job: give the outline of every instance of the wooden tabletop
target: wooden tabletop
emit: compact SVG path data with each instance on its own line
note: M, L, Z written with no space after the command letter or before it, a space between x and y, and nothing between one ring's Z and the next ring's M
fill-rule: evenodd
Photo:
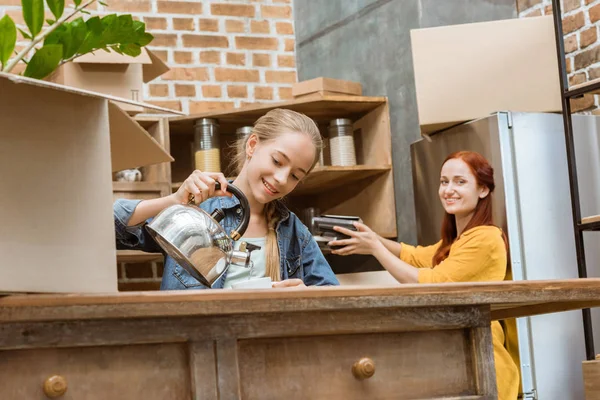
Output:
M457 283L426 285L414 284L389 287L314 287L302 289L236 290L203 290L148 292L125 292L110 294L19 295L0 296L0 322L116 318L133 318L179 316L222 315L301 311L423 307L478 305L490 305L493 319L510 318L600 306L600 279L586 279L478 283Z

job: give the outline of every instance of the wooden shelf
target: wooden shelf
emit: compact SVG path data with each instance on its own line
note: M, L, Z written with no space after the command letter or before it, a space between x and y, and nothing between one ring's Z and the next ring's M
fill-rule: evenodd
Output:
M213 118L218 119L220 126L220 132L235 131L234 127L245 125L253 125L256 120L270 110L277 108L285 108L304 113L312 118L318 123L326 123L335 118L349 118L353 120L357 120L375 109L379 106L386 103L386 97L374 97L339 95L323 95L316 92L314 95L304 96L302 98L278 103L261 104L254 106L215 112L209 112L182 117L169 118L171 134L192 134L194 130L194 122L201 118Z
M133 263L152 262L163 261L163 254L159 253L148 253L136 250L117 250L117 262L122 263Z
M600 94L600 78L598 78L590 81L575 85L571 86L565 95L569 98L575 98L581 96L585 94Z
M377 176L391 170L391 165L381 166L368 166L361 165L352 167L334 166L315 167L310 173L304 181L300 183L292 193L293 196L314 194L328 190L337 187L353 183L372 176ZM182 182L172 183L172 190L175 191L181 186ZM231 177L227 179L232 181L236 177Z
M581 224L585 224L599 222L600 222L600 215L595 215L597 216L593 216L582 218Z

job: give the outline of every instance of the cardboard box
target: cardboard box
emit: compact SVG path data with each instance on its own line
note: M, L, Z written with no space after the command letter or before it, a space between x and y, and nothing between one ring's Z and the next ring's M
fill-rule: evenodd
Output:
M333 95L355 95L359 96L362 95L362 87L360 83L323 77L313 79L296 83L292 87L292 93L294 97L297 97L310 94L317 93Z
M141 55L135 58L113 52L97 51L93 54L89 53L59 67L47 80L64 85L111 95L135 101L140 101L143 91L143 83L147 83L170 70L159 58L150 51L143 47ZM144 111L142 107L119 102L119 106L131 114L139 113Z
M140 126L106 96L91 92L0 72L0 205L0 218L2 225L0 232L0 292L117 292L117 278L114 221L112 213L112 171L173 160L169 154Z
M483 117L497 111L542 112L559 112L562 108L556 49L552 16L517 19L411 30L412 51L419 119L422 133L432 133L463 122Z

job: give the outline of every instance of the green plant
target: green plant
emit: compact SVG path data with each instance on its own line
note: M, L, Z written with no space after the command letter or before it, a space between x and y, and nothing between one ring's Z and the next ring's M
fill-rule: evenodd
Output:
M48 26L44 29L44 0L25 0L21 0L23 17L29 32L18 29L12 19L7 15L0 19L0 72L11 72L20 61L28 65L22 75L34 78L41 79L49 75L61 65L85 54L99 50L134 56L141 54L141 48L147 45L153 40L153 36L145 31L145 23L133 20L132 15L107 15L101 18L97 16L91 17L85 21L81 16L69 22L69 20L78 14L90 14L84 9L96 2L105 5L101 0L89 0L82 4L82 0L74 0L74 8L65 13L65 0L45 0L50 11L56 19L45 21ZM22 51L16 53L17 29L29 43ZM27 56L33 51L31 58Z

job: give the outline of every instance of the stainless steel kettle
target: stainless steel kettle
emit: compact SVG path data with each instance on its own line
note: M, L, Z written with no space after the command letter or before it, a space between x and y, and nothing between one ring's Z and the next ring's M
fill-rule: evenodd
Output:
M242 243L239 250L233 250L233 241L239 239L244 233L247 228L250 217L250 210L247 198L239 188L229 184L226 190L234 195L240 202L242 213L242 218L238 227L231 231L229 237L219 222L226 216L220 208L209 214L194 204L170 206L159 213L146 227L150 234L166 253L170 256L193 277L206 286L211 287L233 263L249 266L250 252L246 247L246 243ZM214 189L219 190L221 186L217 181Z

